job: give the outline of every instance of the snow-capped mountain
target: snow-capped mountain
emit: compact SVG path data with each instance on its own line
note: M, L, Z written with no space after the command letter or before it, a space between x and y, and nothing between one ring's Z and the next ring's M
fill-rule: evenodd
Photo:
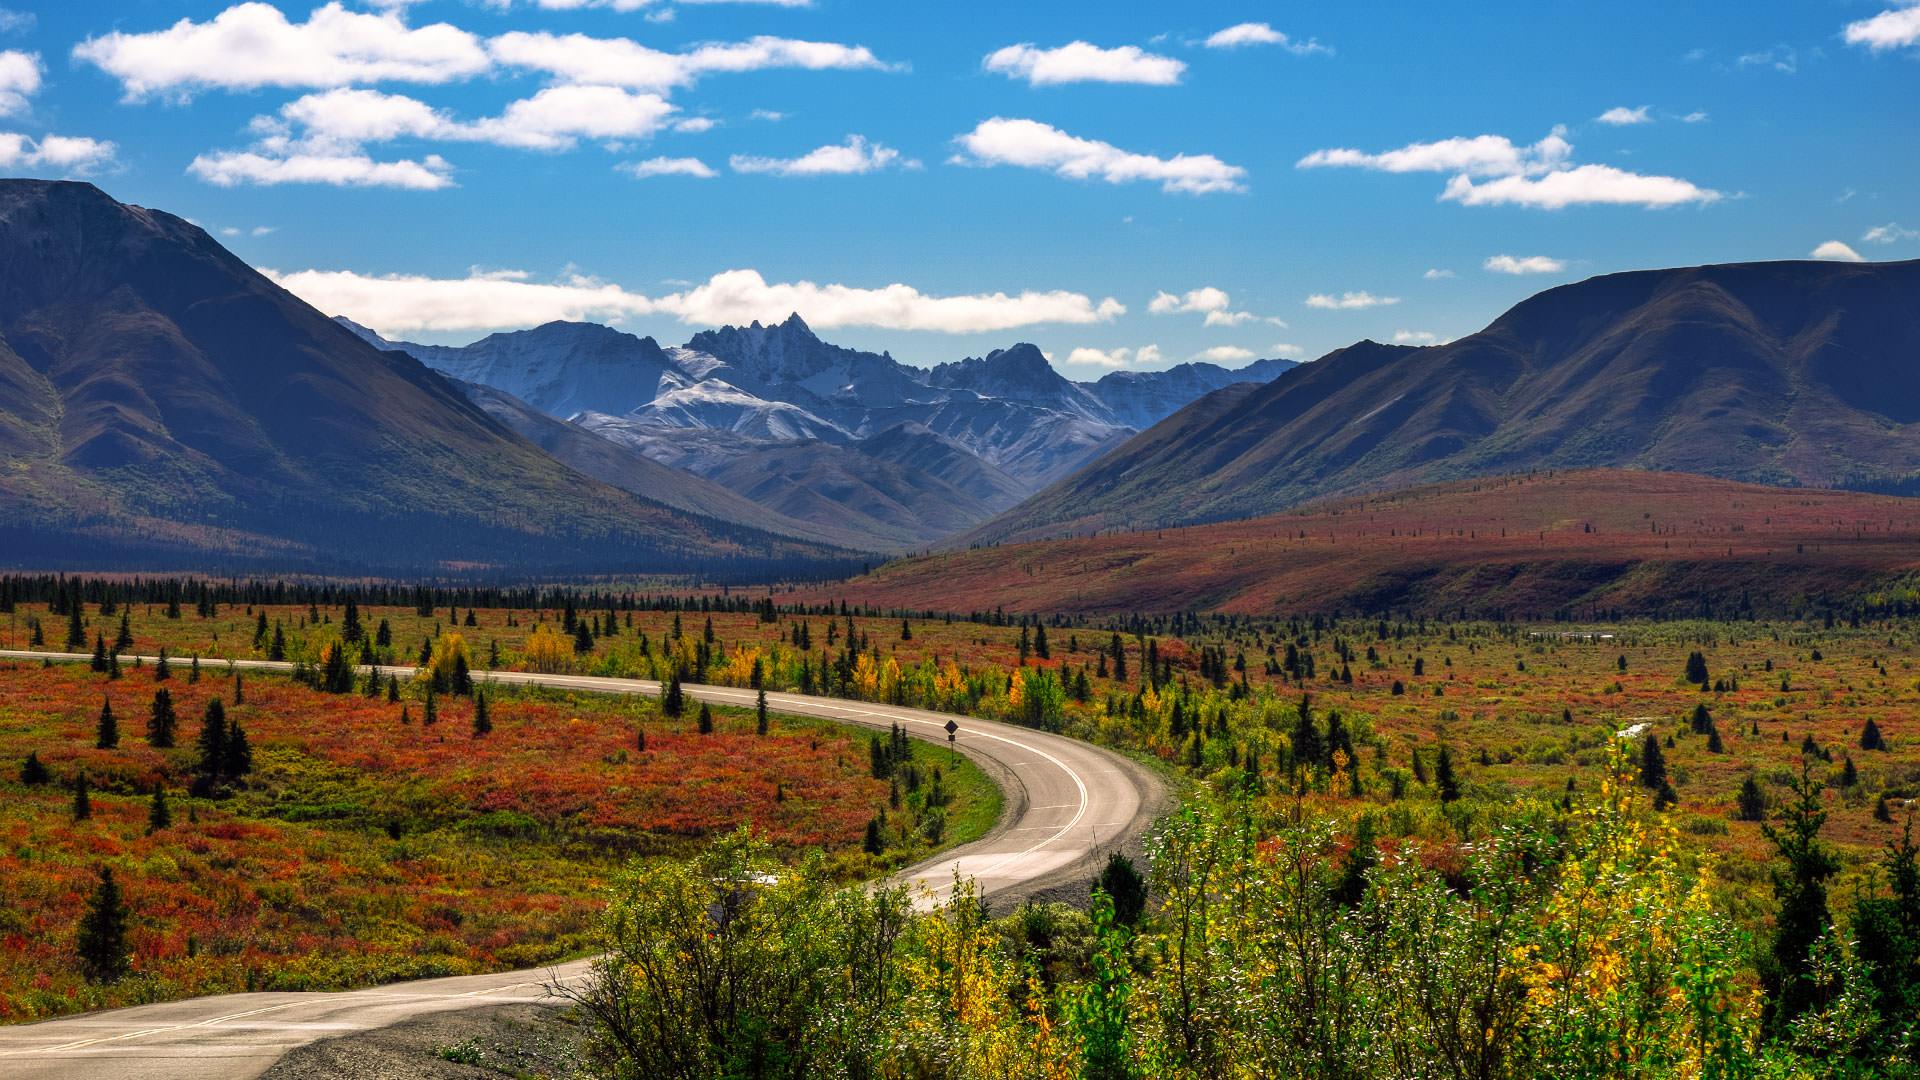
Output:
M1282 360L1261 361L1242 372L1196 362L1162 372L1116 372L1090 384L1060 376L1037 347L1026 343L927 369L820 340L797 314L780 323L705 330L677 348L594 324L553 323L456 347L393 342L342 319L342 323L380 348L398 349L461 381L489 386L662 464L695 472L788 515L840 528L848 523L829 519L835 492L859 491L874 527L896 543L926 540L963 518L989 515L1057 480L1207 392L1248 379L1269 380L1293 364ZM936 514L928 501L903 500L902 485L914 483L947 500ZM906 528L903 506L918 506L930 516L924 528ZM834 451L800 449L815 443Z

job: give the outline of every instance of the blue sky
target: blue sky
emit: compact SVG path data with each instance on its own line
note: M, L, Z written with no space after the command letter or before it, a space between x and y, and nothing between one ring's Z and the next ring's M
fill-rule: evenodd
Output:
M678 343L703 325L798 307L825 337L926 365L1029 339L1076 378L1209 356L1235 366L1255 356L1313 357L1361 338L1441 341L1476 330L1514 301L1548 286L1614 270L1747 259L1920 256L1920 8L1892 0L1739 3L1181 4L477 0L234 3L229 0L0 1L0 173L88 176L119 198L187 215L313 301L400 337L452 342L553 317L587 317Z

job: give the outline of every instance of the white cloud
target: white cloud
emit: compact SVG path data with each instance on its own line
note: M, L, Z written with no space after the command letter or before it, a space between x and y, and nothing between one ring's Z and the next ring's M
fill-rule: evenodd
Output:
M1087 347L1076 348L1071 351L1066 362L1070 364L1116 369L1138 366L1142 367L1164 361L1163 353L1157 345L1149 344L1136 350L1125 347L1103 350Z
M1450 279L1457 276L1455 272L1449 269L1435 268L1430 268L1423 273L1422 277L1426 280L1435 280Z
M1642 106L1631 108L1623 106L1616 106L1605 111L1596 118L1599 123L1615 126L1626 126L1653 123L1649 113L1650 106Z
M685 176L709 180L717 175L716 171L697 158L691 157L672 158L668 157L657 157L616 166L618 170L638 178L665 176Z
M1298 168L1355 167L1395 173L1426 172L1454 172L1440 198L1468 205L1513 205L1557 209L1572 205L1607 204L1658 207L1718 201L1723 194L1675 177L1642 175L1603 165L1572 165L1572 146L1558 128L1533 146L1519 146L1502 136L1455 137L1374 154L1346 147L1318 150L1297 161Z
M643 315L670 315L689 325L744 324L755 320L776 321L797 310L814 326L825 329L853 326L951 333L996 332L1039 324L1089 324L1110 322L1127 310L1117 301L1063 291L930 296L902 283L875 289L809 282L769 283L755 270L741 269L716 274L704 284L655 298L576 274L551 283L535 283L519 272L478 272L461 279L311 270L270 277L325 312L347 316L382 333L475 331L530 326L558 319L615 321Z
M1356 167L1393 173L1447 172L1481 176L1501 176L1546 171L1564 164L1573 149L1558 129L1532 146L1518 146L1505 136L1487 135L1451 138L1425 143L1414 143L1389 152L1369 153L1347 147L1314 151L1296 163L1299 168L1334 167Z
M781 122L788 117L786 113L780 111L762 108L755 108L750 115L752 119L775 123Z
M116 150L115 143L89 138L49 134L37 140L21 134L0 132L0 168L29 167L54 170L65 175L86 175L112 164Z
M1688 124L1695 124L1707 122L1710 118L1707 112L1703 110L1695 110L1680 117L1681 122Z
M1536 177L1513 175L1476 183L1466 175L1454 176L1440 198L1471 206L1508 205L1558 210L1573 205L1635 205L1650 208L1662 208L1692 203L1707 204L1723 198L1722 193L1676 177L1636 174L1605 165L1587 165L1547 173Z
M40 89L42 76L40 60L37 54L8 50L0 52L0 116L8 116L26 111L30 98Z
M1366 291L1348 291L1336 296L1329 294L1312 294L1304 301L1308 307L1326 310L1359 310L1382 306L1394 305L1400 303L1400 297L1378 296Z
M1180 60L1147 52L1135 46L1103 48L1084 41L1076 41L1056 48L1044 49L1028 43L1006 46L988 55L982 63L987 71L1005 74L1012 78L1024 78L1034 87L1084 82L1126 83L1162 86L1178 84L1187 65Z
M1254 359L1256 355L1252 350L1235 346L1214 346L1192 356L1194 360L1220 364L1243 362Z
M1810 253L1812 258L1818 260L1848 262L1863 262L1867 260L1846 243L1836 240L1831 240L1820 244Z
M823 146L797 158L785 159L734 154L728 161L734 172L792 177L865 174L896 166L911 168L919 167L916 161L902 159L898 151L877 143L870 144L862 135L850 135L844 144Z
M544 72L562 81L660 92L693 84L704 75L776 69L827 70L900 70L899 66L883 62L866 47L761 36L743 42L702 44L685 53L666 53L625 38L596 38L581 34L510 32L488 40L487 52L503 65Z
M1768 49L1739 56L1736 61L1737 67L1767 67L1784 74L1795 74L1797 70L1797 50L1787 45L1777 45Z
M1438 335L1428 331L1403 330L1395 331L1392 339L1394 344L1422 346L1429 346L1441 343Z
M1181 314L1204 314L1203 325L1208 327L1235 326L1259 320L1260 317L1250 312L1231 310L1230 296L1224 291L1210 285L1178 295L1161 291L1149 302L1148 311L1156 315ZM1284 320L1268 319L1266 321L1285 327Z
M1114 184L1142 181L1161 183L1163 191L1196 194L1244 191L1246 170L1209 155L1177 155L1170 159L1128 152L1104 142L1076 137L1054 127L1029 119L995 118L980 123L973 131L955 138L964 153L953 158L954 163L985 166L1006 165L1050 171L1061 177L1080 180L1099 179Z
M1270 45L1280 46L1298 55L1329 54L1333 51L1316 40L1296 42L1264 22L1244 22L1217 31L1201 42L1206 48L1225 49Z
M22 12L0 7L0 33L23 32L32 28L36 21L36 16L30 12Z
M717 126L717 121L707 117L688 117L674 122L672 126L675 132L695 134L709 131Z
M665 5L669 0L525 0L530 5L546 10L569 10L604 9L625 13L637 12ZM714 4L754 4L795 9L813 7L813 0L677 0L678 3L693 5ZM671 9L650 11L649 18L664 21L672 19ZM512 0L489 0L491 5L504 9L512 6ZM421 2L421 0L387 0L400 3Z
M1540 255L1522 257L1500 254L1487 258L1482 267L1488 271L1511 275L1524 275L1562 272L1566 267L1566 263L1562 260Z
M1920 44L1920 4L1909 1L1907 6L1884 11L1872 17L1848 24L1843 31L1844 40L1849 44L1864 45L1875 52Z
M1920 239L1920 230L1908 228L1896 223L1890 223L1870 228L1861 236L1864 242L1880 244L1891 244L1896 242Z
M1301 359L1304 355L1304 350L1298 345L1290 343L1275 343L1269 350L1273 356L1285 359Z
M437 190L453 186L451 165L436 154L419 160L377 161L360 152L301 152L279 157L252 151L214 153L195 157L187 172L218 187L233 187L245 184L271 186L294 183L306 183L348 187L386 187L413 190Z
M79 43L72 52L75 59L94 64L120 80L128 99L142 99L158 92L185 96L198 89L244 90L265 87L330 87L384 81L438 84L472 77L489 69L490 61L479 37L446 23L410 28L397 13L349 12L336 0L312 12L304 23L292 23L274 6L259 2L238 3L203 24L184 18L164 31L130 34L117 31Z

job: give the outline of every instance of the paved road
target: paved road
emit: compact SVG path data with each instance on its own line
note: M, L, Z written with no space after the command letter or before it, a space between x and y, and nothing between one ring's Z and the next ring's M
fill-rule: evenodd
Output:
M546 998L548 981L582 979L588 968L583 960L551 969L409 982L353 992L236 994L131 1008L28 1025L0 1026L0 1077L41 1080L93 1078L243 1080L257 1076L293 1047L444 1010ZM977 882L983 895L1003 904L1089 876L1108 851L1136 842L1167 799L1153 775L1118 755L1069 738L982 720L904 708L783 693L768 693L769 710L881 728L898 723L915 737L944 742L949 718L959 723L956 748L982 766L1001 787L1008 803L1000 823L988 836L900 873L924 908L950 890L955 874ZM611 693L659 695L659 683L647 680L500 672L477 674L481 680ZM718 704L752 707L753 690L690 685L683 688L692 698ZM86 662L88 655L0 651L0 659L51 659ZM262 661L235 661L239 669L287 671L292 665ZM202 661L217 671L226 661ZM412 668L386 668L405 677Z

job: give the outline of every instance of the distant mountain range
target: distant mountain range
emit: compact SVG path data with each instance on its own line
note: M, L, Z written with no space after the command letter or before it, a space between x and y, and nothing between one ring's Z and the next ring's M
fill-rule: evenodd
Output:
M1622 273L1548 290L1511 309L1483 331L1446 345L1418 349L1361 342L1258 386L1233 386L1201 398L1022 505L953 542L967 544L1255 517L1320 497L1460 478L1555 469L1609 467L1684 472L1746 482L1905 494L1920 494L1920 261L1895 263L1775 262Z
M595 324L553 323L453 347L390 341L343 318L340 322L377 347L402 351L465 384L504 393L551 417L670 466L696 473L776 513L838 536L851 531L883 551L918 548L978 525L1202 394L1246 380L1264 381L1295 365L1289 360L1264 360L1237 371L1198 362L1156 372L1117 372L1087 384L1061 377L1037 348L1027 343L928 369L821 341L797 314L781 323L705 330L677 349Z
M715 574L829 573L857 563L853 551L802 537L767 515L752 523L724 521L699 498L636 496L653 482L617 486L569 467L474 404L447 380L407 355L374 349L231 255L200 228L166 213L120 204L87 183L0 180L0 552L10 565L163 568L259 568L408 572L454 570L507 573L694 571Z

